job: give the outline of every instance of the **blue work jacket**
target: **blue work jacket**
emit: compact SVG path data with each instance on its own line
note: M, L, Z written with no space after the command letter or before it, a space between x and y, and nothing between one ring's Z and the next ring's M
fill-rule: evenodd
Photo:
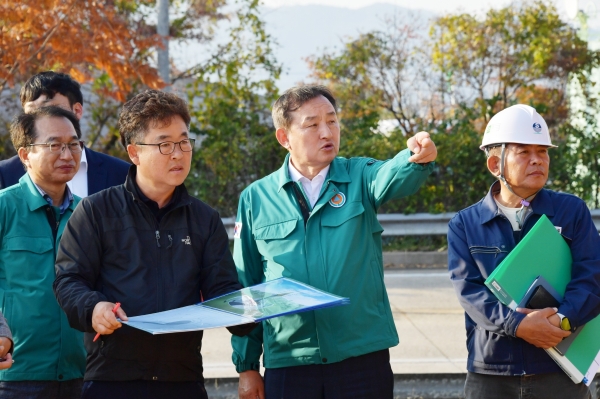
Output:
M543 349L535 347L524 340L516 337L516 330L525 315L514 311L502 304L484 284L485 280L544 214L560 231L571 250L573 259L572 270L572 279L567 286L564 298L557 311L569 318L572 327L581 326L600 313L600 238L592 220L589 210L582 200L573 195L542 189L531 202L531 209L520 232L513 233L511 223L498 209L492 193L498 192L500 182L495 182L486 197L479 202L457 213L449 223L448 238L448 265L451 279L460 302L465 311L468 356L467 369L471 372L486 374L509 375L535 374L562 371Z

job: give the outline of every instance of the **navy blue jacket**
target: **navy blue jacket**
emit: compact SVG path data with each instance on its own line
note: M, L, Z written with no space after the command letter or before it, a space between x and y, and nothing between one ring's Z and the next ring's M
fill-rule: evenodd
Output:
M534 374L562 371L558 365L544 351L515 336L519 324L525 315L513 311L498 301L491 291L484 284L485 280L515 246L516 242L530 230L544 213L554 225L562 228L561 233L571 250L573 259L571 281L567 286L564 299L557 311L568 317L573 327L581 326L600 313L600 238L592 220L589 210L582 200L575 196L544 189L539 192L531 203L532 210L526 219L521 233L514 235L510 222L498 209L491 192L498 192L500 183L496 182L486 197L479 202L457 213L449 223L448 238L448 265L451 279L460 302L465 311L468 357L467 369L471 372L486 374L509 375Z
M104 189L124 183L130 166L130 164L122 160L99 152L93 151L86 147L85 148L88 166L88 195L94 194ZM18 183L19 179L25 174L25 169L18 156L15 156L7 160L0 161L0 190Z

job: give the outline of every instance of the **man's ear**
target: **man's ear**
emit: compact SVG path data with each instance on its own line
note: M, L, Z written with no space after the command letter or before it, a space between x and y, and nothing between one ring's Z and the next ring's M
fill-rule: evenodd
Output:
M487 158L487 167L491 174L495 176L495 177L499 177L500 173L500 157L492 155Z
M17 152L17 153L22 164L24 164L28 169L30 166L28 158L29 152L26 147L24 147L20 147Z
M288 132L283 128L278 128L276 131L276 137L281 146L285 147L289 152L290 148L290 145L288 136Z
M133 144L129 144L128 146L127 144L127 152L133 164L139 166L140 162L139 161L139 154L140 148L137 146Z
M82 104L78 103L73 104L72 111L75 115L78 120L81 120L83 113L83 108Z

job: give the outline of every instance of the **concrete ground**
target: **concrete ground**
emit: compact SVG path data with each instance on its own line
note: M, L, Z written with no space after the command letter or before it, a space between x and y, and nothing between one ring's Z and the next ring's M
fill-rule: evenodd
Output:
M458 373L465 373L467 352L465 345L464 318L462 309L457 300L446 271L441 268L431 270L385 270L385 281L401 343L390 350L392 368L395 374ZM238 377L231 362L230 335L226 329L205 330L203 344L204 378Z

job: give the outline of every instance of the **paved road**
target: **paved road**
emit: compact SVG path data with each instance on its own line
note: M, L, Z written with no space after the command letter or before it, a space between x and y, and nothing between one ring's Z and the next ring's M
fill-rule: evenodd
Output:
M401 343L390 350L393 373L466 373L466 355L463 310L458 303L446 272L441 270L414 271L410 270L394 271L385 272L385 281ZM204 371L205 378L228 377L238 376L231 362L231 351L228 332L224 329L206 330L203 341Z

